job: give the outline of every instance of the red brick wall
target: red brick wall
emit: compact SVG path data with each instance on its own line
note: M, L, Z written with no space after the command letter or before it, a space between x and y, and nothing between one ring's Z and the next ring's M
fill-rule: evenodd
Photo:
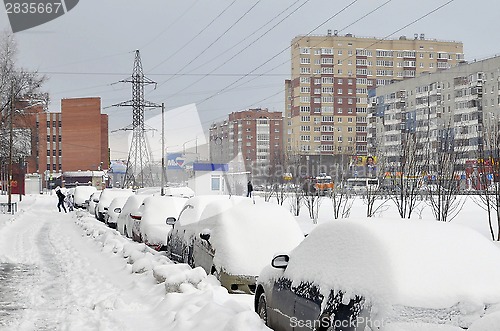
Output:
M62 124L62 139L63 171L92 170L97 170L101 162L107 166L107 160L103 160L103 139L107 139L107 120L106 123L106 137L102 137L103 133L101 113L101 100L97 97L85 98L65 99L61 100Z

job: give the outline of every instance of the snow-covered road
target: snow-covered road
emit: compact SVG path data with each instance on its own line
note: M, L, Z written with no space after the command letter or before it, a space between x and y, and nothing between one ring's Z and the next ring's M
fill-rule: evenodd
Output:
M55 198L50 196L27 196L21 205L20 212L13 217L9 215L0 215L0 329L19 330L205 330L257 330L266 329L257 316L251 309L251 298L231 296L210 277L206 277L198 286L179 286L179 290L174 293L167 293L165 284L157 282L153 275L153 268L163 264L169 268L170 262L163 256L149 252L142 245L131 242L83 213L58 213Z

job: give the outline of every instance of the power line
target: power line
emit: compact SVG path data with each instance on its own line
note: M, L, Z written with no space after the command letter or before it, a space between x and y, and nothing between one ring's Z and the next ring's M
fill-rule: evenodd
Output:
M231 25L220 35L211 43L203 50L197 54L194 58L178 70L176 74L180 73L181 71L191 64L201 56L208 50L218 41L224 36L235 26L249 13L262 1L260 0L259 0L253 5L242 15ZM159 87L171 80L175 75L158 85L158 87Z
M117 53L109 55L102 56L95 58L88 59L72 62L67 63L55 66L52 66L44 68L42 69L45 70L55 68L63 67L71 65L84 63L88 62L92 62L104 59L133 53L132 51L126 51L128 52Z
M367 49L385 40L404 29L414 24L437 11L455 1L456 0L450 0L445 3L441 5L421 16L411 22L396 30L366 47L363 49ZM199 104L204 102L222 93L230 91L229 87L247 76L244 76L239 79L217 93L212 95L209 97L202 100ZM357 22L362 19L384 6L392 0L388 0L383 4L366 14L361 18L356 21ZM269 72L277 68L290 61L288 60L274 67L262 74L263 76L269 74ZM240 87L256 79L260 75L256 75L257 77L236 86L234 88ZM317 27L302 38L309 35L314 31L318 29ZM342 62L353 57L354 54L341 61ZM343 28L343 30L350 26L354 24L354 22ZM320 26L324 25L326 22L325 20ZM265 64L271 60L269 60L263 64ZM323 40L325 40L329 37L327 37ZM275 56L271 59L273 59L277 56ZM264 65L262 65L257 68L259 68ZM327 21L331 19L330 17ZM291 46L287 48L288 50Z
M229 4L210 22L203 28L192 38L180 48L164 60L149 70L153 70L161 65L170 59L177 54L186 47L199 36L206 30L224 14L236 1L237 0L234 0Z
M242 52L249 48L251 46L258 41L267 34L288 18L307 3L311 0L306 0L306 1L290 13L276 24L262 34L244 48L227 60L199 79L198 80L173 94L174 95L184 91L189 88L196 84L213 73L215 71L225 65L238 56L242 54Z
M195 71L200 68L204 67L208 64L215 60L220 58L220 56L229 52L255 34L266 26L268 25L280 16L291 8L297 3L302 0L297 0L286 8L269 20L264 24L245 37L240 40L240 41L229 48L221 52L209 60L205 62L194 68L190 71L188 73ZM248 46L236 53L240 55L242 51L247 50ZM256 38L258 39L262 38L267 32ZM292 14L288 14L286 18L287 18ZM306 3L310 1L311 0L306 0ZM279 25L283 20L278 23ZM272 30L276 25L271 28ZM297 10L295 10L291 13L293 13ZM301 5L299 8L303 6Z
M140 49L144 49L155 41L162 35L167 31L173 26L182 18L194 7L195 7L200 0L196 0L193 4L180 15L173 21L163 30L160 33L147 43L143 45Z
M209 76L215 76L226 77L246 75L249 76L259 75L260 74L237 73L195 73L197 74L191 73L154 73L148 75L151 76ZM41 74L60 75L99 75L118 76L122 76L128 73L110 72L79 72L61 71L53 72L46 71L42 72L37 72ZM285 76L289 74L283 73L281 74L271 74L268 76Z
M360 21L373 13L392 1L393 0L387 0L386 2L378 6L355 21L354 22L339 30L340 31L346 30L349 27ZM296 58L299 55L296 55L296 56L281 63L262 74L262 77L263 76L270 74L268 73L278 68ZM261 77L260 75L256 75L255 78L249 80L236 86L231 89L227 90L229 91L233 90L232 89L240 87L256 79L257 78ZM319 45L330 37L326 36L322 41L320 41L311 47L315 47ZM311 32L306 35L307 36L311 34ZM352 57L353 56L346 58L348 59ZM304 37L300 38L301 39ZM344 61L343 59L342 62Z
M231 87L237 83L265 65L277 57L284 52L288 50L292 46L289 46L284 49L273 56L262 64L255 68L249 73L244 75L232 83L228 85L222 89L218 92L198 102L197 101L197 105L203 103L224 92ZM328 22L346 10L357 2L359 0L354 0L330 17L325 21L309 32L308 35L315 31Z

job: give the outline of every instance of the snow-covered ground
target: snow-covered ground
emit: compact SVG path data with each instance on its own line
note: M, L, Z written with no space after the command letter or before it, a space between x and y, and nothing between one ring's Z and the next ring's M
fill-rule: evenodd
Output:
M462 197L456 200L458 205L462 205L456 217L449 222L456 224L461 224L472 228L488 238L492 239L491 237L486 210L480 206L480 197L472 195ZM390 199L380 199L375 202L375 207L379 207L374 217L385 218L400 218L396 207ZM333 219L333 207L332 200L327 197L322 197L320 202L317 223L319 224ZM431 207L425 200L418 202L412 215L411 219L417 219L434 220ZM365 201L358 196L354 199L349 218L353 218L366 217L367 206ZM305 233L307 233L316 226L315 222L310 218L306 206L302 206L300 214L297 218L299 224ZM493 222L493 227L496 236L498 232L498 226ZM283 205L289 209L289 204L286 200ZM269 200L276 203L276 199Z
M207 276L201 268L191 269L187 265L173 264L163 255L123 237L116 231L107 227L85 211L57 213L57 197L49 195L25 196L15 216L0 214L0 330L159 330L267 330L265 326L253 311L253 297L249 295L234 295L227 292L213 276ZM491 239L486 213L474 200L468 198L459 214L452 222L468 226ZM320 205L317 223L310 219L307 209L303 206L298 221L303 231L308 234L316 225L332 220L333 210L331 200L323 198ZM351 211L351 218L365 217L367 205L359 198L354 201ZM389 202L377 212L377 217L394 218L398 216L395 207ZM433 219L430 207L423 203L417 207L414 218ZM257 204L265 203L263 198L256 196L255 200ZM487 325L490 320L486 319L480 323ZM491 316L491 323L498 321ZM290 207L285 200L284 207ZM269 203L276 203L275 198Z
M192 269L182 265L173 265L166 257L151 250L142 244L134 243L108 228L84 211L58 214L54 195L25 196L19 206L19 212L13 216L0 214L0 278L0 329L13 330L235 330L263 330L267 329L252 309L252 295L229 295L213 276L207 276L202 269Z

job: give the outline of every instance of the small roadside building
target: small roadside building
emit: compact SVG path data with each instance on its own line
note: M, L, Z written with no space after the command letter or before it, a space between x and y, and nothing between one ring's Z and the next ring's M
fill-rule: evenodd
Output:
M217 195L230 194L227 184L228 164L208 163L193 163L192 175L188 180L188 186L194 191L196 195Z

